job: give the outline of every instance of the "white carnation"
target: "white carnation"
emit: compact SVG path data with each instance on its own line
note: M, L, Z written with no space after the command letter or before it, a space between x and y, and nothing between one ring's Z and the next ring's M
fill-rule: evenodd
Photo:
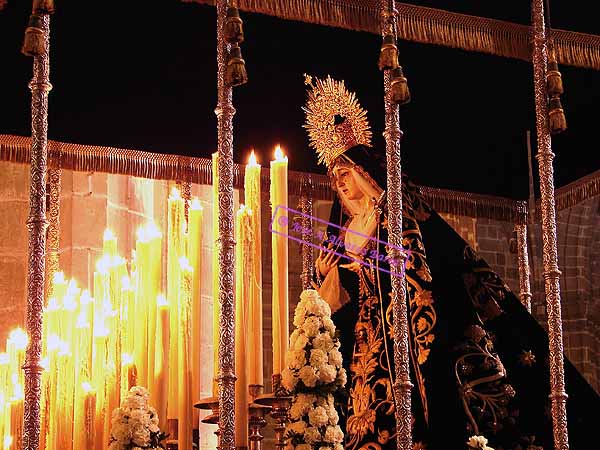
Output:
M296 307L294 315L294 318L293 323L296 328L300 328L306 317L306 313L305 304L302 303L304 302L300 302Z
M296 446L296 450L312 450L312 446L308 444L300 444Z
M321 325L321 319L315 316L310 316L305 319L303 324L302 324L301 328L308 337L316 337L319 332Z
M322 365L327 363L328 361L328 357L326 353L322 350L320 349L312 349L310 352L310 365L316 368L320 368Z
M329 425L337 425L339 421L339 415L337 411L334 407L330 407L327 412L329 419Z
M282 370L282 375L281 373L282 378L281 382L283 387L289 392L291 392L295 387L298 381L298 379L295 375L293 371L288 368L286 368Z
M336 379L337 372L335 367L331 365L327 364L325 364L320 367L319 374L319 380L324 383L331 383L335 381Z
M334 450L344 450L344 448L343 444L339 443L336 443L334 446Z
M327 333L318 333L313 340L313 348L320 349L327 353L334 349L334 343L332 337Z
M330 317L326 316L322 318L324 329L333 337L333 336L335 332L335 326L333 321Z
M325 432L324 439L325 442L336 443L341 443L343 440L344 435L339 425L334 425L336 426L329 426L327 427Z
M304 366L299 372L299 376L302 381L306 387L315 387L318 379L314 368L310 366Z
M336 380L337 384L342 387L346 385L347 380L347 376L346 372L344 368L341 368L338 373Z
M320 427L325 425L328 423L329 419L327 412L325 408L321 406L318 406L312 410L308 414L309 418L309 422L312 426L316 427Z
M309 342L308 336L301 332L291 347L294 350L304 350Z
M294 422L288 426L289 430L296 434L303 434L307 427L307 423L302 420L299 421L295 422Z
M317 427L307 427L304 433L304 438L307 443L312 444L313 444L322 440L322 436Z
M329 352L328 359L328 363L338 368L342 366L343 361L341 352L334 348Z
M303 350L287 350L285 360L286 366L291 369L299 369L305 366L306 362L305 351Z

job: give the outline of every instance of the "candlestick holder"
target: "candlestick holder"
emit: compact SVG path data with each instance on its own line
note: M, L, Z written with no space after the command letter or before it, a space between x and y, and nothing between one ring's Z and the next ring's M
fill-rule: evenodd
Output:
M275 432L275 448L278 450L284 450L286 445L285 433L286 425L289 419L289 410L291 406L292 397L286 395L287 393L281 385L281 374L275 374L272 376L273 388L273 392L268 394L264 394L257 397L255 401L257 404L271 407L271 411L270 413L275 422L274 430Z
M178 450L178 419L167 419L168 438L165 442L166 450Z
M261 429L265 427L267 423L264 416L271 410L270 406L260 404L255 402L256 399L262 395L263 385L252 384L254 385L249 385L249 394L250 398L249 409L249 450L262 450L262 441L264 436L261 433Z
M210 410L213 412L201 420L202 423L209 424L213 424L218 426L214 432L217 438L217 445L216 450L219 450L220 446L220 439L219 418L219 401L218 397L208 397L202 399L198 402L194 404L194 407L201 410Z

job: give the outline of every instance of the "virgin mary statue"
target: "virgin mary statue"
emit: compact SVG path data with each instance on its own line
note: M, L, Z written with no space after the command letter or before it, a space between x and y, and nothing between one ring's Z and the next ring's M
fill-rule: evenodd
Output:
M413 449L454 450L467 448L466 441L481 435L492 449L553 449L549 393L548 341L546 333L503 282L477 254L423 199L417 187L403 178L402 238L408 256L404 273L406 281L412 390ZM315 265L314 286L332 308L334 321L339 331L346 370L350 374L345 396L337 399L347 450L396 450L396 402L394 390L393 324L391 298L390 266L387 259L388 213L386 201L386 167L383 155L371 147L371 134L365 112L342 82L328 77L324 80L307 77L309 96L304 111L311 145L316 151L320 162L326 165L336 196L331 210L330 223ZM594 416L600 408L600 398L569 361L565 362L570 449L589 449L587 442L593 442Z

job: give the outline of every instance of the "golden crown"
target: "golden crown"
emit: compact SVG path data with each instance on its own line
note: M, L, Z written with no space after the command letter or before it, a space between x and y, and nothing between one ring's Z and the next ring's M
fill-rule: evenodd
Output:
M354 93L347 90L343 81L334 80L329 76L324 80L316 78L313 85L313 77L305 74L305 84L310 86L306 106L302 108L306 115L306 122L304 126L308 131L310 146L315 149L318 155L318 163L324 163L329 169L337 157L349 149L360 144L371 148L372 135L365 111L359 104Z

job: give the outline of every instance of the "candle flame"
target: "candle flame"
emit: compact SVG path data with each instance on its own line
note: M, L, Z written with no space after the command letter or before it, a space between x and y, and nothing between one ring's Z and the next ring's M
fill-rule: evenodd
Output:
M251 166L258 166L257 160L255 155L254 150L252 150L248 160L248 165Z
M63 309L67 311L74 311L77 307L77 302L76 302L74 297L70 295L66 296L63 300Z
M278 161L284 161L288 159L284 156L284 155L282 150L279 144L276 146L275 153L275 160Z
M46 356L40 360L40 366L46 371L50 370L49 369L50 361L49 363L49 358Z
M82 382L81 385L82 390L86 393L86 394L94 391L93 386L88 382Z
M94 337L107 337L109 334L109 330L105 325L104 321L103 320L95 323L94 328Z
M7 364L10 362L9 357L7 353L0 353L0 364Z
M181 270L188 271L193 271L193 269L189 263L189 260L184 256L183 256L179 258L179 262Z
M97 262L96 267L98 272L102 274L106 274L108 271L109 266L110 268L110 258L107 256L102 256Z
M24 330L20 328L15 328L17 329L12 330L9 336L9 341L12 342L17 350L24 350L27 346L28 341L28 337Z
M181 196L179 190L175 187L173 187L171 191L171 193L169 197L169 200L180 200L181 198Z
M80 291L81 290L77 287L77 283L75 279L71 279L69 282L66 295L69 296L78 295Z
M80 313L77 318L76 328L87 328L89 327L89 323L87 320L86 314L84 311Z
M131 364L134 362L134 358L132 356L127 353L122 353L121 357L122 359L122 365L123 367Z
M12 436L5 436L4 439L4 448L8 449L9 448L11 447L13 440Z
M190 210L201 210L203 209L199 199L196 197L195 196L192 200L190 208L192 209Z
M47 347L49 351L56 350L58 349L60 345L60 341L59 337L55 334L53 334L48 336L47 341Z
M148 222L147 224L138 228L136 232L136 236L139 241L144 242L149 242L150 240L160 238L162 235L156 224L153 222Z
M14 389L13 396L10 401L19 401L24 399L24 390L22 385L18 383L14 385Z
M66 283L64 272L60 271L59 272L55 272L53 276L53 283L56 284L62 284Z
M92 302L93 300L90 295L90 294L89 290L85 289L87 290L83 290L80 297L80 304L88 304Z
M46 308L46 311L55 311L59 309L59 304L58 300L54 297L52 297L48 299L48 304Z
M163 294L159 294L157 297L157 305L160 307L168 306L168 302L166 298Z
M111 240L116 240L116 236L115 235L111 230L107 228L104 232L103 239L104 241Z
M70 354L70 347L69 343L65 341L59 340L59 346L58 355L63 356L71 355Z

